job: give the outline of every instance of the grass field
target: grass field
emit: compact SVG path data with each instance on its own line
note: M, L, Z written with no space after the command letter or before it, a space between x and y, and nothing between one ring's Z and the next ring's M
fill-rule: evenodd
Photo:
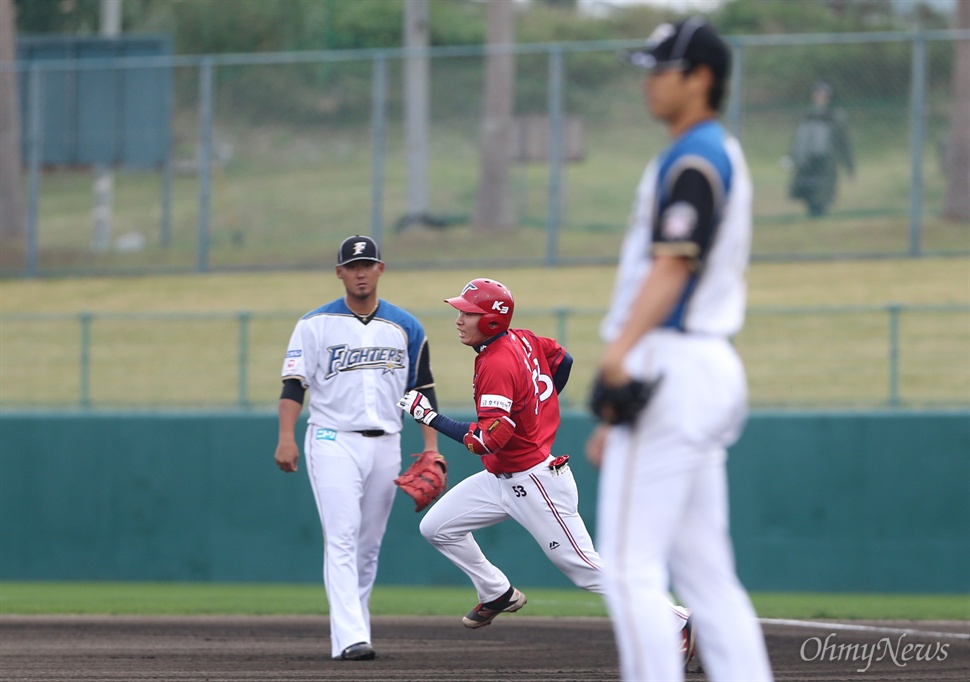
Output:
M322 585L79 582L75 583L19 582L0 582L0 614L145 614L200 615L204 614L281 615L326 613L326 600ZM774 618L970 620L970 595L790 593L756 593L751 596L760 616ZM468 609L471 588L423 588L377 585L372 598L373 615L452 615ZM606 616L601 597L578 589L560 590L528 587L529 605L527 616Z
M95 407L233 407L240 378L245 372L250 406L272 408L278 395L279 356L298 316L344 293L329 265L317 271L167 276L0 280L0 407L76 407L81 389L81 312L94 315L87 340L90 404ZM753 264L749 273L749 318L736 343L747 365L753 406L885 406L893 379L904 406L970 406L970 258L951 258ZM389 262L379 294L419 315L428 333L441 403L461 407L467 399L468 351L455 340L452 311L441 299L456 293L473 276L489 276L502 280L516 294L516 324L559 338L578 361L566 398L569 407L582 403L601 347L597 330L613 284L613 267L398 269ZM893 349L887 305L910 306L958 306L944 311L904 311L899 318L897 346ZM144 389L119 404L116 386L136 372ZM247 311L246 365L240 365L240 311ZM897 375L889 369L893 351ZM209 378L203 385L195 379L202 374Z
M75 313L80 311L103 312L229 312L244 310L254 312L305 311L344 293L331 265L323 264L318 271L119 277L89 277L30 280L20 279L0 280L0 313ZM764 263L754 263L749 270L749 306L801 306L970 303L970 259L963 257L940 258ZM475 276L499 278L514 291L518 312L554 307L599 308L606 306L613 283L613 266L583 266L548 268L475 268L419 270L397 269L390 262L381 283L381 295L409 309L431 310Z

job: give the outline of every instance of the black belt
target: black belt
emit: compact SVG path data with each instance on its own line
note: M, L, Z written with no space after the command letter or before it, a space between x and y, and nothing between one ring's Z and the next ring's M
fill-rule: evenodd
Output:
M557 472L561 469L569 462L569 455L564 455L554 459L554 460L549 463L550 470ZM495 473L494 476L500 478L510 479L516 474L512 473Z
M380 437L385 435L385 430L359 430L355 432L369 438Z

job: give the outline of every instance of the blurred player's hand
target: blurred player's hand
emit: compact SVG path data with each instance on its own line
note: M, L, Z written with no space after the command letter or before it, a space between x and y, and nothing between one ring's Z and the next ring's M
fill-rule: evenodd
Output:
M586 456L588 461L594 468L599 469L602 463L602 460L606 438L609 431L609 426L602 424L596 427L586 442Z
M299 456L299 449L295 441L291 440L287 441L281 440L278 444L275 454L275 460L278 467L285 472L296 472L298 468L297 464Z
M626 384L630 381L630 377L624 367L623 361L626 351L622 349L616 349L612 344L605 348L600 362L598 376L601 381L608 386L618 386Z

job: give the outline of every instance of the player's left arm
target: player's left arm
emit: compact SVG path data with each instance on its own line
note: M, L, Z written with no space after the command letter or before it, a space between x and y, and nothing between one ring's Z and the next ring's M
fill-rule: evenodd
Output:
M557 394L561 394L568 381L573 363L573 358L560 344L553 339L540 337L551 375L552 382Z
M679 301L690 279L706 255L712 241L717 213L718 191L710 169L700 165L685 165L675 178L658 219L652 246L652 266L633 302L627 321L617 337L604 351L600 369L604 382L610 385L621 385L630 379L623 367L624 358L644 334L663 323L669 316Z
M409 391L418 391L426 397L432 410L436 412L438 405L433 374L431 369L430 348L422 327L415 321L415 334L417 342L409 345L409 353L412 370L409 374L412 383L407 387ZM419 422L423 438L425 451L432 450L437 452L438 446L437 431L430 425Z
M417 391L409 391L399 403L399 407L420 422L464 445L472 452L479 455L491 454L506 444L513 434L516 425L509 415L512 403L511 399L503 397L505 393L511 393L511 389L501 389L489 379L495 372L484 369L476 379L482 389L479 394L487 396L482 399L490 404L476 405L478 419L474 422L457 421L437 412L425 395ZM500 371L499 378L504 378Z

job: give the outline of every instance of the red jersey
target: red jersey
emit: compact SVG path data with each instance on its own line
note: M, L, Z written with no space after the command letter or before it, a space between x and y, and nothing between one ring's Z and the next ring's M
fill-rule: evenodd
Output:
M492 473L513 473L525 470L542 462L550 453L560 421L558 394L553 384L553 376L567 352L553 339L538 336L529 330L509 329L507 333L500 336L480 350L476 358L473 391L479 423L507 416L515 423L514 435L499 451L482 457L485 468Z

